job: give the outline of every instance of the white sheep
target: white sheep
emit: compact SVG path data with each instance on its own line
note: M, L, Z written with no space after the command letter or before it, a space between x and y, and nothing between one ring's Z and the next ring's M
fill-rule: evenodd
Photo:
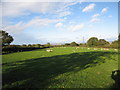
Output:
M91 48L86 48L89 50Z
M119 50L115 49L113 50L117 51Z
M54 50L51 49L49 49L45 51L49 52L52 52Z
M110 49L104 48L104 50L108 50Z
M110 49L105 49L108 50Z
M94 50L97 50L95 47Z

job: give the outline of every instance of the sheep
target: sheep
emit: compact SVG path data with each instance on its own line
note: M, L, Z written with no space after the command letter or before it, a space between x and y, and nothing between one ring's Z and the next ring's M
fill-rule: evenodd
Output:
M45 51L49 52L52 52L54 50L49 49Z
M51 53L53 51L51 48Z
M105 49L108 50L110 49Z
M97 50L95 47L94 50Z
M104 48L104 50L108 50L110 49Z
M119 50L115 49L113 50L117 51Z
M91 48L86 48L89 50Z

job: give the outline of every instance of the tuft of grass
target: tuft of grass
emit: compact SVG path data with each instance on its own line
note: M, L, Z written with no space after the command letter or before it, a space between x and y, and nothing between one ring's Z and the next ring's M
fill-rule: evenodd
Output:
M2 56L3 58L3 88L110 88L115 82L111 77L112 71L117 70L118 68L118 54L120 54L112 49L111 49L107 51L101 51L100 49L96 50L92 48L88 50L87 48L82 48L82 47L77 49L74 47L69 47L63 48L65 47L60 47L58 48L50 48L54 51L52 52L47 52L46 49L42 50L39 50L31 51L14 53L10 54L6 54Z

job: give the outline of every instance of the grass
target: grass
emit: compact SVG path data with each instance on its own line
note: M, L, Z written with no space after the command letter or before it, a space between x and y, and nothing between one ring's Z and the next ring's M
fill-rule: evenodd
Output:
M112 71L117 70L118 68L118 52L112 49L108 50L103 50L99 49L95 50L93 48L87 49L88 48L83 48L67 47L66 48L62 47L59 48L55 47L57 48L52 48L54 52L46 52L46 49L40 50L31 51L14 53L8 54L3 55L3 74L3 88L111 88L112 86L115 82L111 77Z

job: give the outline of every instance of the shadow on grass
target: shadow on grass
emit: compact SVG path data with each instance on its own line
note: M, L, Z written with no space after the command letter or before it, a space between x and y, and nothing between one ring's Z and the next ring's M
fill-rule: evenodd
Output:
M102 63L105 63L105 61L104 59L100 59L99 60L100 56L104 56L109 58L110 61L110 59L109 55L112 54L117 54L114 52L102 52L98 51L100 52L87 52L75 53L67 55L61 55L49 57L40 58L28 60L15 62L13 63L7 63L2 66L7 67L9 68L4 71L3 74L3 88L22 88L46 88L50 85L54 84L57 81L50 80L53 78L61 74L68 72L75 72L91 67L98 65Z

